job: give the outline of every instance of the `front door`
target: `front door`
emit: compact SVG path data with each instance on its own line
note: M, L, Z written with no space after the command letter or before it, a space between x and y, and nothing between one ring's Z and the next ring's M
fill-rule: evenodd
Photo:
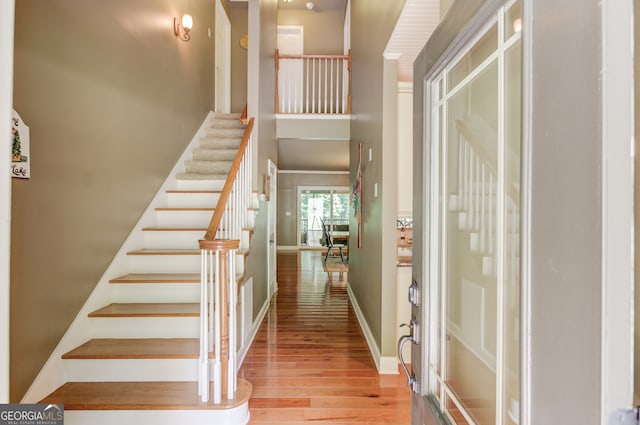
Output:
M462 39L456 39L424 77L423 168L422 195L425 200L417 235L423 235L420 244L424 262L414 264L421 269L416 283L421 296L416 299L413 313L418 323L424 324L413 329L424 343L414 345L412 356L416 381L412 416L414 424L450 423L458 425L517 425L521 423L520 392L520 243L521 73L521 2L512 0L499 5L490 15L484 11L483 18L473 18Z

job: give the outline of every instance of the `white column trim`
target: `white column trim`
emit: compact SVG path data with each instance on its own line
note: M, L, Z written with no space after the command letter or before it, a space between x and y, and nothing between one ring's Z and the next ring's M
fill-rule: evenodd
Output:
M633 26L633 5L631 0L603 0L602 5L602 213L602 354L601 425L607 425L611 414L614 410L633 407L633 361L634 355L633 338L634 242L633 237L634 227L634 171L633 167L634 155Z
M10 263L11 196L10 155L10 149L0 149L0 169L5 169L0 174L0 403L9 403L9 362L10 358L9 343L9 328ZM13 72L14 15L15 5L14 0L0 1L0 133L6 137L10 134L10 121L12 106Z

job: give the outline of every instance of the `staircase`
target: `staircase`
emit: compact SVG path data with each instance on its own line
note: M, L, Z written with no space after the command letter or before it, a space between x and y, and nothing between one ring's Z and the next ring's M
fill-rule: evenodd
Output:
M199 241L206 232L245 130L238 114L226 114L208 118L156 198L138 224L26 396L42 403L64 404L66 424L239 424L249 422L248 400L252 390L249 382L238 378L235 399L202 402L198 380L202 373L201 357L201 256ZM240 287L246 280L244 273L252 232L251 226L243 227L240 247L235 253L235 282L230 287ZM40 399L38 394L51 385L57 389ZM243 345L241 341L228 348L234 354ZM230 302L230 308L241 308L240 302ZM234 378L236 365L230 362ZM215 363L209 351L209 362Z

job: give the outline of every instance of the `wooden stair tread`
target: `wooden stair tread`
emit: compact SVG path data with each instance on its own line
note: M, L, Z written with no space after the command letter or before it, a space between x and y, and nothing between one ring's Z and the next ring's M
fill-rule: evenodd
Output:
M199 311L200 307L198 303L113 303L89 314L88 317L199 317Z
M99 338L97 339L92 339L62 356L63 359L198 359L199 340L194 338Z
M221 410L236 407L248 401L252 393L252 384L239 377L235 400L224 400L220 405L206 404L201 402L198 395L197 382L68 382L39 402L45 404L64 404L65 410Z
M194 228L168 227L147 227L142 229L142 231L200 231L205 232L208 230L205 228Z
M167 190L166 193L175 194L219 194L223 192L219 190L218 190Z
M132 251L128 252L127 255L200 255L202 251L191 249L140 249L142 250ZM248 255L248 249L239 249L236 254L243 255Z
M214 211L215 209L216 208L204 207L182 207L178 208L164 207L158 207L154 209L157 211L193 211Z
M131 251L126 254L128 255L200 255L200 250L196 249L139 249L141 250Z
M201 281L199 273L156 273L158 274L151 273L147 274L139 273L133 273L109 280L109 283L116 284L150 284L159 283L163 284L170 283L200 283ZM236 273L236 279L240 282L244 275L243 273Z
M133 273L109 280L110 283L200 283L200 273L150 273L146 274L140 273Z

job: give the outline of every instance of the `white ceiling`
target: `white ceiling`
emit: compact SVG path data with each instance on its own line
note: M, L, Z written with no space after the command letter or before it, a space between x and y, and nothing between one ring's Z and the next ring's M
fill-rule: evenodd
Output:
M439 23L440 21L440 0L406 0L406 3L390 39L384 52L385 56L390 59L398 58L398 79L401 81L413 81L413 63L423 47Z
M286 2L283 0L278 0L278 4L280 9L307 9L307 3L310 2L314 4L313 11L328 11L330 10L335 11L344 11L346 6L346 0L293 0L290 2Z

